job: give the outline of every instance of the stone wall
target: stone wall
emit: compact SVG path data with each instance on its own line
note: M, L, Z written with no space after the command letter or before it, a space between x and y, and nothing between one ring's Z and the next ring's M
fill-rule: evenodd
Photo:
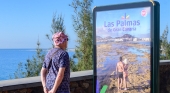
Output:
M161 65L160 68L160 93L170 93L170 65Z
M36 76L38 77L31 77L18 79L8 80L0 81L0 93L44 93L43 90L41 82L40 76ZM87 70L85 71L71 72L70 79L70 89L71 93L92 93L93 89L93 70Z
M88 79L86 80L74 81L70 82L70 89L71 93L92 93L93 89L93 85L92 81L93 83L92 79ZM33 87L22 89L11 90L5 91L1 91L0 93L43 93L43 89L42 86L37 86L39 87Z
M43 93L43 91L42 86L40 81L40 77L33 77L29 78L26 78L15 80L0 81L0 93ZM74 72L71 73L71 78L70 87L71 93L93 93L93 79L92 81L93 72L91 69L90 71L86 71ZM170 61L161 62L160 69L160 93L170 93Z

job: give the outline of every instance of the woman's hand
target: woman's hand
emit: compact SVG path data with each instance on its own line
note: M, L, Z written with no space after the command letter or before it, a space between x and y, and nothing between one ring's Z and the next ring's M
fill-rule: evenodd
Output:
M48 93L48 89L45 87L43 87L44 93Z
M48 90L48 93L53 93L57 92L53 89L52 88L49 92Z

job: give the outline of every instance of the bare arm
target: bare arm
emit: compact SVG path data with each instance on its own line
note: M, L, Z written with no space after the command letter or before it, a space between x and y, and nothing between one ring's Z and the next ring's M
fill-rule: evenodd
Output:
M63 68L59 68L59 71L55 81L54 85L52 89L55 93L57 89L61 83L63 79L64 75L65 67L61 67Z
M124 73L124 65L122 63L122 69Z
M42 67L41 72L41 80L44 92L47 93L48 93L48 91L46 87L46 81L47 69L46 69Z
M116 75L117 73L117 67L118 63L116 66Z

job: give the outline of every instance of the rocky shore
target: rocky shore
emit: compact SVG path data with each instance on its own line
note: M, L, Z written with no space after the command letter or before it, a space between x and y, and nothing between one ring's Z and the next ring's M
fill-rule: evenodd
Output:
M108 85L108 88L106 93L124 93L122 92L131 93L149 93L150 91L150 55L148 52L144 51L148 49L151 48L147 46L142 44L134 43L119 43L114 42L107 44L103 44L97 45L97 68L102 68L100 69L105 70L105 68L109 69L108 70L106 74L101 76L102 75L97 75L99 76L98 79L102 88L103 84ZM112 74L115 70L116 69L111 69L116 67L116 65L111 64L109 65L113 65L109 67L104 67L103 63L106 62L106 58L110 58L111 60L115 60L119 61L119 57L121 56L124 58L122 59L127 58L129 62L128 75L128 79L127 84L128 90L117 90L117 79L115 75L113 74L112 76ZM132 51L129 51L130 47L132 50L135 49L139 51L136 51L140 53L143 55L138 55L136 52ZM140 50L140 49L144 49L144 50Z

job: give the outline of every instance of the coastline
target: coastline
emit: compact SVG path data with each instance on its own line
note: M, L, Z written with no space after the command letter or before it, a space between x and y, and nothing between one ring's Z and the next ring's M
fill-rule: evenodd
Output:
M116 75L111 75L112 72L115 71L116 61L113 60L115 60L120 61L117 59L121 56L124 58L122 59L126 58L129 60L128 77L127 87L129 88L128 90L124 91L125 90L120 90L120 92L127 92L131 93L142 92L148 93L150 90L150 60L149 62L150 55L148 50L151 48L146 45L141 44L137 43L128 43L122 42L124 43L118 42L109 42L111 43L107 43L99 44L97 46L97 66L98 70L97 75L98 73L98 78L100 85L101 88L105 84L109 86L107 92L108 93L118 92L117 87L117 80ZM110 59L110 63L108 60L105 60L109 58ZM135 49L137 50L135 51L131 51ZM107 65L103 65L107 63L109 64ZM144 50L139 50L142 48ZM128 49L131 48L131 50ZM140 53L137 53L138 52ZM102 73L104 74L101 74Z
M26 64L27 60L28 59L32 59L33 56L36 56L36 49L0 49L0 64L2 67L1 66L0 71L1 77L0 75L0 80L9 80L10 78L10 74L13 78L13 76L18 67L18 64L21 62L24 67L24 64ZM75 52L73 51L68 51L70 57L72 57ZM77 59L73 59L75 60L75 63L77 63ZM47 52L46 50L44 51L43 49L43 52ZM23 69L24 70L26 68L23 68Z

